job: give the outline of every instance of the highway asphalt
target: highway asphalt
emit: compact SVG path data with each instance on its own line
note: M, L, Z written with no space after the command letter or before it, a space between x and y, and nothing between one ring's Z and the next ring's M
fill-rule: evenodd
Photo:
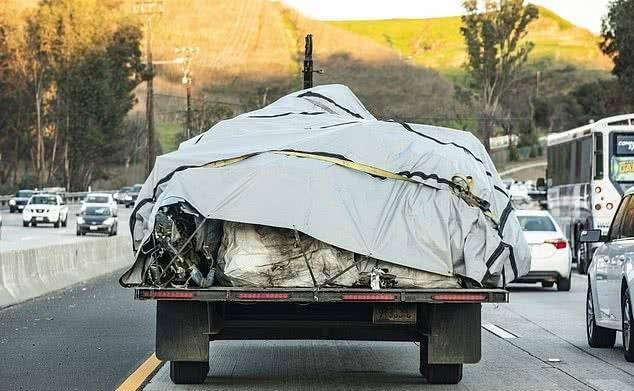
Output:
M418 374L418 346L412 343L302 341L220 341L211 343L210 372L205 384L196 386L174 386L169 380L167 365L163 366L146 386L145 390L400 390L573 390L634 391L634 364L625 362L619 333L615 349L594 349L587 346L584 326L585 277L575 274L571 292L559 292L534 285L515 286L511 292L511 303L483 306L483 325L496 325L511 334L508 340L483 328L483 358L479 364L465 365L463 381L457 386L431 386ZM116 273L51 295L0 311L0 390L107 390L119 386L154 351L154 305L150 302L134 302L131 291L118 287Z
M0 310L0 390L113 390L154 351L154 328L155 304L147 302L133 301L133 291L121 288L117 281L123 270L52 294L11 307Z
M67 227L54 228L52 224L39 225L36 227L22 227L22 213L9 213L8 208L0 211L2 218L2 224L0 242L0 252L17 250L61 244L73 243L82 240L94 240L100 238L100 234L90 234L80 237L76 236L76 214L79 210L79 205L70 205L69 209L68 222ZM123 206L119 206L118 211L118 230L119 234L129 235L129 230L128 225L131 209L127 209Z

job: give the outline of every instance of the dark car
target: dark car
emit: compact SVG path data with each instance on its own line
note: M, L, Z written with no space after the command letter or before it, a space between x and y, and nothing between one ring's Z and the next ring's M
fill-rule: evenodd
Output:
M18 212L22 212L27 204L29 200L34 193L34 191L30 190L19 190L14 197L10 199L9 204L10 213Z
M117 218L113 214L111 209L107 206L87 206L81 213L77 215L77 221L76 232L77 236L84 235L89 232L94 233L103 233L108 234L109 237L117 234L117 224L118 226Z
M135 204L139 194L142 187L143 186L139 184L135 184L132 188L130 192L126 193L124 197L125 207L128 208L132 207Z

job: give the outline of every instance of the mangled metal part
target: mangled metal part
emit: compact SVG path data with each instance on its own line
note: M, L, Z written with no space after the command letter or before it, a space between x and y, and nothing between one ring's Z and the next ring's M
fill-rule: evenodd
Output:
M215 278L214 261L214 254L209 242L205 243L209 232L206 236L203 229L209 225L213 228L213 224L208 224L208 220L199 216L192 210L185 206L171 206L160 209L156 215L153 236L154 249L150 253L150 262L146 272L145 283L150 286L183 288L191 286L203 288L212 286Z

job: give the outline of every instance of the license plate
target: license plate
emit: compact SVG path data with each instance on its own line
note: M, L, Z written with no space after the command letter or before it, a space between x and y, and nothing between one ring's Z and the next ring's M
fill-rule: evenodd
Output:
M42 217L36 217L36 221L42 221L45 219Z
M95 226L90 226L89 229L94 231L98 230L99 227Z
M376 303L373 307L373 323L386 323L409 324L416 323L417 317L416 304L404 303Z

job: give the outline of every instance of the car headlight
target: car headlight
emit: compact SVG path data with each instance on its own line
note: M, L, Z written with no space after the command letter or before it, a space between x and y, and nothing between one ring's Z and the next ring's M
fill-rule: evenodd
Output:
M85 219L84 221L83 217L77 217L77 220L76 220L78 224L83 224L85 223Z
M105 219L103 223L105 225L113 225L115 221L116 220L112 217Z
M9 205L14 206L16 205L16 203L15 199L11 199L9 202Z

